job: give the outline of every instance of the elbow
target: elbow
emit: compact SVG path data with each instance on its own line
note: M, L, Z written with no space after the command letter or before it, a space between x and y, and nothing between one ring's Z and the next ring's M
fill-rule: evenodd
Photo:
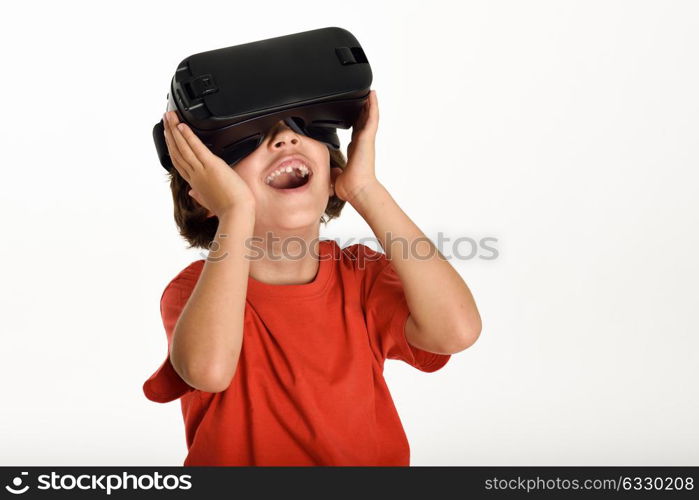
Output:
M230 386L234 373L229 373L225 370L214 367L201 368L203 369L190 368L185 374L188 378L182 377L186 382L193 387L203 392L216 393L225 391Z
M457 353L465 350L472 346L479 338L482 330L482 325L480 317L479 315L474 321L470 322L458 329L454 337L456 339L452 348L453 353Z
M477 341L480 336L481 330L480 328L476 329L470 330L464 338L463 342L463 346L462 351L470 347Z
M236 370L231 371L220 363L212 362L184 362L176 363L171 355L171 362L175 370L186 383L192 387L203 392L216 393L224 391L229 387Z
M200 391L210 393L217 393L225 391L230 385L230 381L228 382L221 383L218 381L213 381L213 382L202 384L199 388Z
M192 385L203 392L216 393L225 391L230 385L233 377L233 375L220 374L219 372L206 372L200 376L194 375L192 382L197 385Z

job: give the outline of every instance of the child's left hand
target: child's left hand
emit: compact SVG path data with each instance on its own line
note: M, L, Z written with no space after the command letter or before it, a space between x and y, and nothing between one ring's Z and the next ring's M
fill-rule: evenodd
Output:
M336 195L343 200L350 201L364 188L377 180L375 174L375 139L378 126L379 114L376 92L372 89L352 129L351 141L347 149L347 164L344 170L334 175L334 190Z

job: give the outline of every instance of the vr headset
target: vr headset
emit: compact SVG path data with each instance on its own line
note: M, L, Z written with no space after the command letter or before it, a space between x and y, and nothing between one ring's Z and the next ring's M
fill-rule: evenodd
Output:
M167 95L167 111L175 110L178 116L212 152L233 166L257 148L271 128L282 119L293 131L324 143L335 150L340 148L337 128L347 129L353 126L369 94L372 72L364 51L355 37L347 29L328 27L195 54L184 59L177 67ZM153 128L153 137L161 165L168 171L173 168L165 140L162 118Z

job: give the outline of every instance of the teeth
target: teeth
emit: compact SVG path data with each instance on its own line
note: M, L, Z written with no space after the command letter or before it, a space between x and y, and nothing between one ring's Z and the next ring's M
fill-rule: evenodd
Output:
M284 173L290 173L296 169L300 172L302 178L309 174L309 168L304 164L300 165L295 167L290 166L282 167L269 174L265 181L268 184L278 176Z

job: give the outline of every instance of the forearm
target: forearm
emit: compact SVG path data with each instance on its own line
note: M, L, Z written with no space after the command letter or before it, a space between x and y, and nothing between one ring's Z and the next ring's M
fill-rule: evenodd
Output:
M382 184L377 181L367 186L350 203L368 223L395 269L402 282L411 318L421 337L419 343L430 350L448 352L457 351L469 346L477 339L481 329L481 319L473 297L467 285L458 273L425 235L403 211Z
M246 257L249 251L244 242L252 236L254 224L254 212L249 210L237 210L220 218L218 228L207 259L197 283L178 320L173 335L171 351L171 362L176 370L188 384L211 393L226 389L235 372L242 345L245 304L250 262Z

